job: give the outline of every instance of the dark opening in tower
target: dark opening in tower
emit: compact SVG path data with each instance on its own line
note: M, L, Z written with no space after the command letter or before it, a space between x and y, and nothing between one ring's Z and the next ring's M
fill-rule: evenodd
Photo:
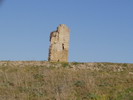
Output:
M65 47L64 49L64 44L62 44L62 48L64 51Z

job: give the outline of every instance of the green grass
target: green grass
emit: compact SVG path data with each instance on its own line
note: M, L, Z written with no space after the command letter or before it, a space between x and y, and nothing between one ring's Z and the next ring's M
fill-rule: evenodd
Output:
M5 62L0 62L0 100L133 100L133 64L129 64L103 63L76 63L78 62L70 63L64 63L66 62L60 63L38 62L31 61L27 62L17 62L3 61Z

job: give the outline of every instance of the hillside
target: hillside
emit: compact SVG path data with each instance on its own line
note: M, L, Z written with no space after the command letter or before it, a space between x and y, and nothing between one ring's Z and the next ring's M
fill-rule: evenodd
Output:
M79 63L75 62L69 63L58 63L42 61L0 61L0 100L133 100L133 64L119 63Z

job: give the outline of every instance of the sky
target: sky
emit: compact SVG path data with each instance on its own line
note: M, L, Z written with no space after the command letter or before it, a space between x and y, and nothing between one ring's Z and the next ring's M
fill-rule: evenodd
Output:
M57 27L61 24L66 24L71 30L70 52L69 61L72 62L108 62L129 63L133 63L133 0L3 0L3 2L0 2L0 60L42 60L48 60L49 44L50 46L49 37L51 32L56 30Z

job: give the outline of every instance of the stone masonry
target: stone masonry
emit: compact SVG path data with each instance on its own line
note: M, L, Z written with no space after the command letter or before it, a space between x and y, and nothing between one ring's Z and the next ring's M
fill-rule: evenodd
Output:
M69 50L70 33L70 29L64 24L63 24L59 25L59 26L56 31L52 32L51 31L50 38L50 45L49 52L49 56L48 60L52 62L68 62Z

